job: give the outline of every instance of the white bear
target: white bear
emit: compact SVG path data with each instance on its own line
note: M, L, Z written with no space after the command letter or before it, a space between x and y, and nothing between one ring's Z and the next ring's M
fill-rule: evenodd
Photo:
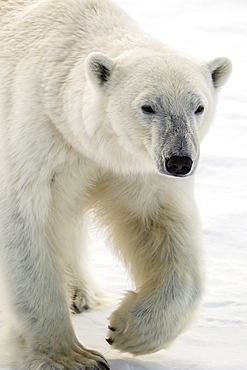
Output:
M0 204L0 234L1 256L11 312L10 332L15 343L16 365L24 370L110 369L103 356L82 346L77 339L70 320L70 308L77 312L92 306L97 294L92 289L85 267L78 264L81 244L85 244L84 221L88 211L92 210L98 221L108 232L110 242L129 270L137 290L129 292L115 312L111 315L107 340L114 348L138 355L156 351L167 346L184 330L200 302L203 286L203 277L200 222L193 194L194 173L198 163L200 142L213 119L218 91L226 82L231 72L231 62L226 58L218 58L208 62L200 62L166 46L148 35L116 5L109 0L1 0L0 55L0 171L1 181Z

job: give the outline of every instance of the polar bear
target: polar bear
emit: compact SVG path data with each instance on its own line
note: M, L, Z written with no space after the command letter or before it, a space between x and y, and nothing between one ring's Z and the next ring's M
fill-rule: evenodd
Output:
M0 157L1 190L0 195L0 234L1 258L11 312L10 331L13 348L15 340L16 365L24 370L109 369L109 365L101 354L83 347L77 339L71 323L70 308L79 313L92 305L97 294L93 290L85 267L78 264L80 249L85 243L84 223L87 212L92 211L100 225L106 229L111 243L128 268L136 287L135 291L128 292L119 306L111 315L107 340L114 348L137 355L151 353L167 346L184 330L199 304L203 287L203 276L200 223L193 193L194 173L198 164L201 140L207 131L214 115L218 91L226 83L231 71L231 62L226 58L217 58L209 62L200 62L169 47L147 34L122 10L110 0L1 0L0 55L0 122L1 126Z

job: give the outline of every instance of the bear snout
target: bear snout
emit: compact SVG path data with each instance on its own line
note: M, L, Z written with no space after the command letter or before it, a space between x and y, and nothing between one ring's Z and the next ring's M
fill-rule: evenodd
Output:
M166 158L165 161L165 167L168 173L173 176L185 176L189 174L191 170L193 163L192 159L190 157L186 156L171 156L170 158Z

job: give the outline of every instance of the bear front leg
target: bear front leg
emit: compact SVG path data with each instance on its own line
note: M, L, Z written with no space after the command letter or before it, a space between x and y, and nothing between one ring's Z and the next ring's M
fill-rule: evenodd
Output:
M44 225L40 222L30 222L30 217L19 214L17 205L12 213L6 212L1 207L1 259L3 263L9 298L10 307L15 318L11 323L12 327L12 335L19 349L14 360L20 369L31 370L67 370L71 369L84 370L102 370L109 369L107 362L99 353L87 349L80 344L76 337L71 323L68 305L60 262L55 252L48 243Z
M200 263L200 246L201 242L199 233L200 227L196 219L179 213L174 210L164 209L157 217L144 221L136 217L126 216L126 222L121 221L117 226L115 222L113 238L121 249L123 258L133 276L137 289L127 293L117 310L111 314L107 340L114 348L137 355L151 353L166 347L186 328L200 301L202 290L202 275Z

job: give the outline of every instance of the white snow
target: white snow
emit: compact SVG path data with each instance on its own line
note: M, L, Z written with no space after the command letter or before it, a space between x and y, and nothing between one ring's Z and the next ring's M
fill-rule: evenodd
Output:
M213 127L203 143L200 164L196 177L196 195L200 210L204 227L205 255L207 270L207 279L206 290L198 319L192 327L182 335L166 350L147 356L133 357L111 349L104 339L107 327L107 318L114 307L84 313L72 318L78 337L84 345L102 352L108 360L112 370L150 369L157 370L247 370L247 112L247 80L246 75L247 53L247 0L116 0L119 4L149 32L167 44L181 50L197 59L208 60L218 56L228 56L233 62L234 70L229 82L222 90L219 101L218 110ZM123 269L107 249L102 240L93 241L91 250L93 268L104 287L118 299L131 285ZM0 370L8 369L0 366Z

